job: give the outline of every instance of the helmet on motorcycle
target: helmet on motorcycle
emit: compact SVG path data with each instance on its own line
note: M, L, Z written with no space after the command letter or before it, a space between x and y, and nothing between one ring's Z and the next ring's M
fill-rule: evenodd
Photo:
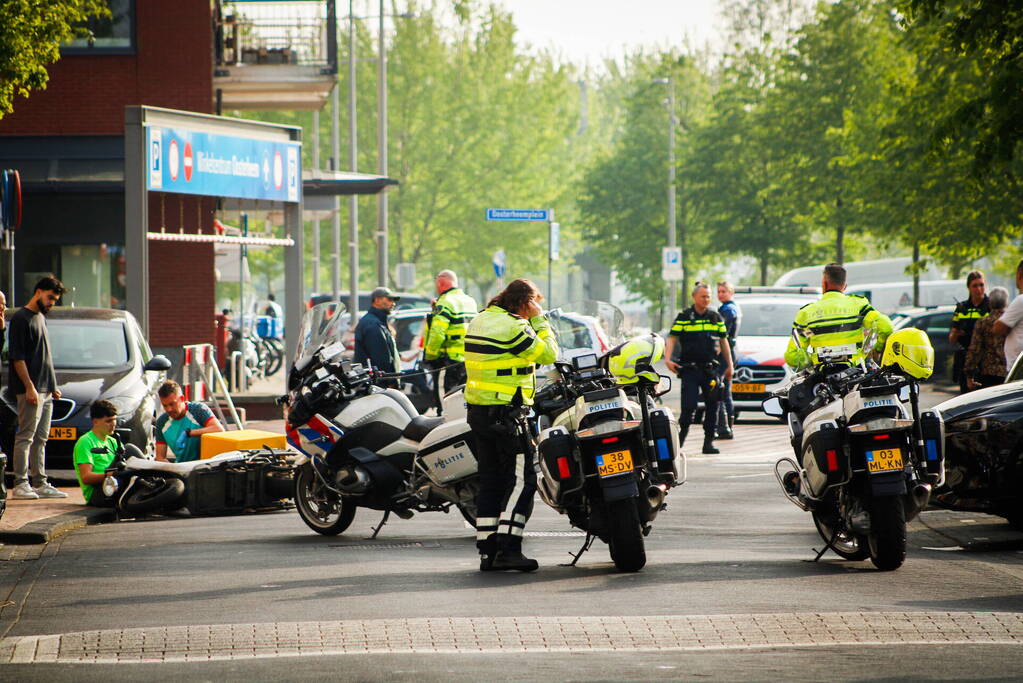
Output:
M934 351L928 335L924 332L915 328L905 328L897 331L889 336L886 342L881 364L883 368L894 366L904 373L917 379L926 379L932 375L934 364Z
M608 352L607 357L607 368L619 384L630 384L638 382L641 378L655 383L660 381L660 377L652 365L663 357L665 343L662 337L656 334L652 334L632 338Z

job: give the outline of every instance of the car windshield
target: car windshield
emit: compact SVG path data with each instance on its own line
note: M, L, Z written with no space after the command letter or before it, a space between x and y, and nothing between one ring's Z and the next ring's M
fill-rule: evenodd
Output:
M747 302L737 299L742 315L741 325L738 331L738 336L788 336L791 332L793 320L804 303L751 301Z
M49 319L47 323L53 361L55 369L64 370L111 368L122 366L129 362L129 356L125 327L120 321L100 321L65 319Z

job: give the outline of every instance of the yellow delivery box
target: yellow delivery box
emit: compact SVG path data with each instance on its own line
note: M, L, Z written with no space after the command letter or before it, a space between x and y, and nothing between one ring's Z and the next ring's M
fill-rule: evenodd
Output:
M260 430L246 429L242 430L203 434L201 438L201 459L207 459L222 453L238 450L253 449L258 449L264 446L279 449L287 449L286 435Z

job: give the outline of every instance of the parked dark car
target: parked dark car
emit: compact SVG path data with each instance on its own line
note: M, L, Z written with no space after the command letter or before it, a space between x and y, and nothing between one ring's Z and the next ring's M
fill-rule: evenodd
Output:
M933 505L961 510L985 512L1005 517L1017 529L1023 530L1023 424L1023 355L1013 365L1005 384L970 392L941 403L936 408L945 420L946 483L934 492Z
M952 316L956 307L950 305L921 308L913 308L901 310L891 316L894 328L914 327L926 332L934 349L935 357L934 372L933 379L952 381L952 360L954 353L958 346L949 342L948 338L951 326Z
M54 401L49 441L46 448L46 466L48 474L55 479L74 480L73 447L78 437L91 429L90 406L97 399L111 400L118 409L118 429L130 430L129 441L145 452L154 446L153 421L160 407L156 393L172 363L163 356L154 356L134 317L126 311L113 309L56 307L49 312L46 320L61 398ZM13 454L13 442L16 429L16 401L5 378L0 419L0 440L6 453Z

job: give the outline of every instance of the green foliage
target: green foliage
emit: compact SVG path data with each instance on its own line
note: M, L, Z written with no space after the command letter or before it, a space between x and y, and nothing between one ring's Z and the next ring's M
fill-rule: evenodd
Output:
M983 173L992 172L992 167L1012 161L1023 136L1023 59L1023 0L903 0L897 4L905 14L907 26L936 33L941 40L930 45L931 55L938 56L947 51L976 62L981 70L978 89L968 97L959 99L956 106L942 116L937 138L976 138L974 157L977 170Z
M13 111L15 95L28 97L31 90L45 89L48 79L46 67L60 58L60 44L77 35L74 25L83 22L91 16L109 16L110 12L105 0L0 0L0 118Z

